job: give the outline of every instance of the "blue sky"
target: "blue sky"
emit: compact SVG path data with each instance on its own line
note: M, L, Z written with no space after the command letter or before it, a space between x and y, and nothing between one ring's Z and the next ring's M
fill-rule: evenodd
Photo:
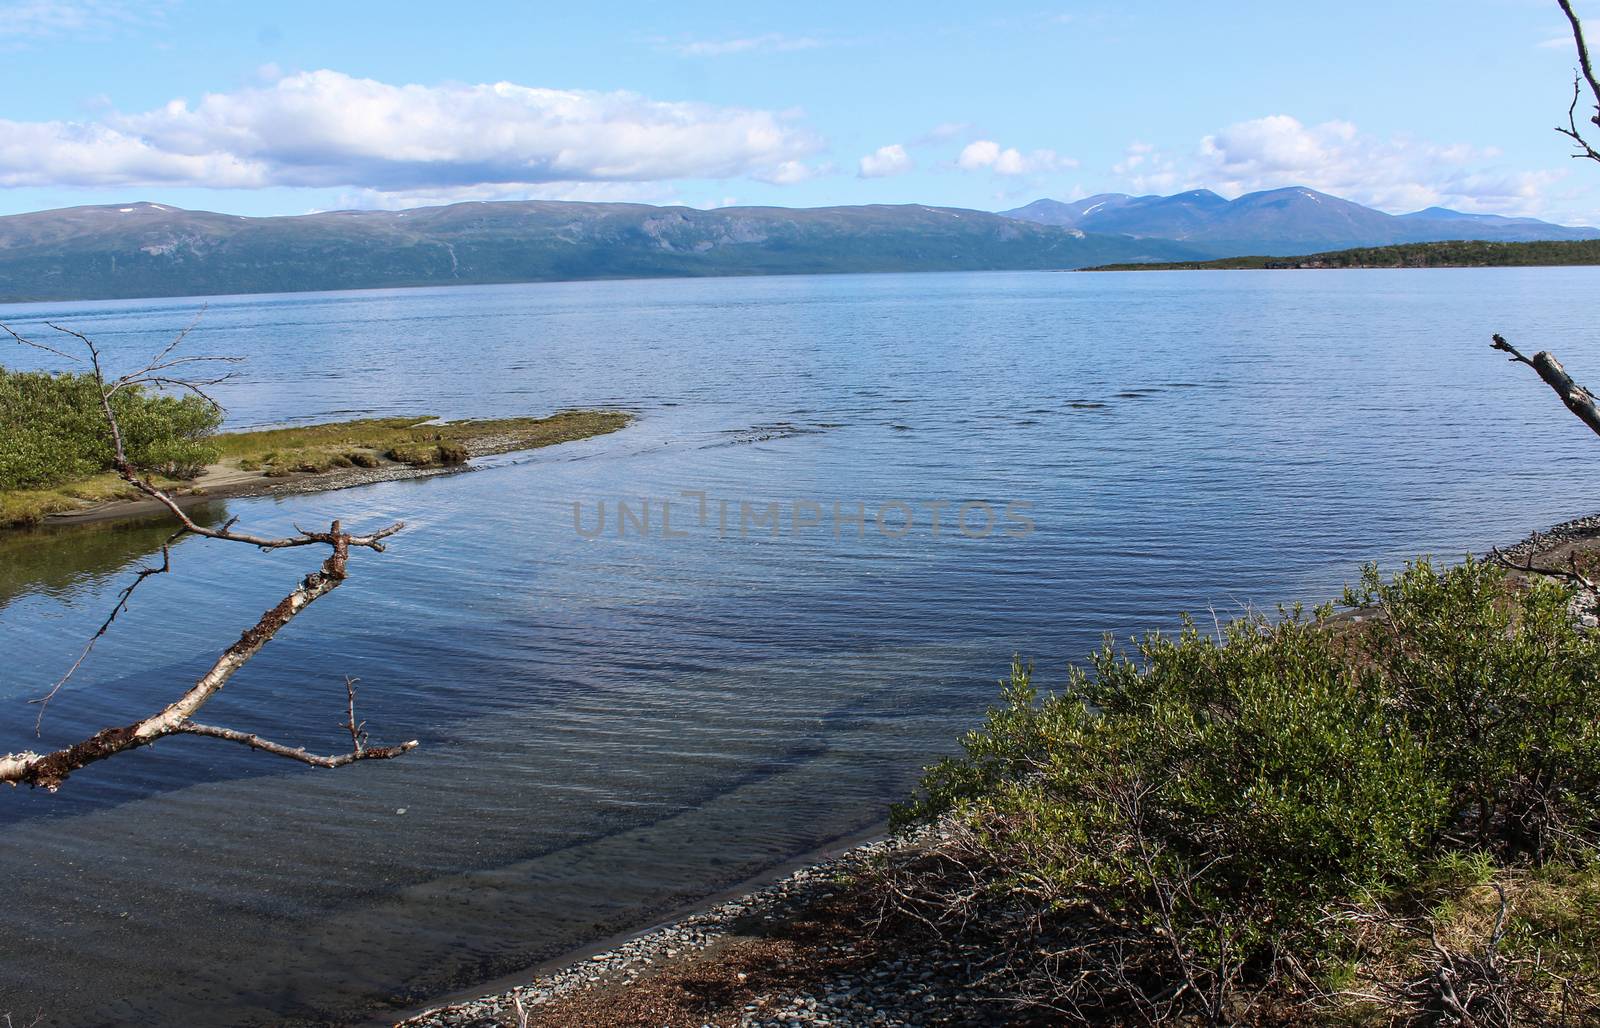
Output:
M1574 59L1555 0L1411 0L1382 2L900 3L725 4L344 2L248 4L193 0L0 0L0 213L139 199L248 215L503 198L609 199L711 206L919 202L1001 210L1043 196L1067 199L1101 191L1168 192L1204 186L1226 194L1300 183L1396 212L1434 205L1600 225L1600 166L1571 160L1552 126L1565 114ZM1600 0L1579 3L1600 42Z

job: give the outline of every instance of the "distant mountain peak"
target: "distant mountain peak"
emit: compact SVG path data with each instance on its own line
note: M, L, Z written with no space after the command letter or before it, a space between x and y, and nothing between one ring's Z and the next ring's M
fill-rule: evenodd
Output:
M1247 193L1230 201L1205 188L1164 196L1131 197L1125 194L1101 194L1071 203L1042 199L1021 208L1001 212L1004 216L1093 233L1123 234L1141 238L1174 240L1203 248L1220 257L1247 254L1294 254L1331 249L1451 240L1526 241L1600 238L1600 229L1554 225L1535 219L1469 214L1438 207L1396 216L1300 184Z

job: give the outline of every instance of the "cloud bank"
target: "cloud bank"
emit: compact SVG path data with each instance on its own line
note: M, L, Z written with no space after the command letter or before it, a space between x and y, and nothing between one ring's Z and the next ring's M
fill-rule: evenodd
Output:
M179 185L218 188L345 187L392 193L558 183L653 182L684 178L755 178L778 183L800 181L813 172L803 161L821 148L821 140L786 116L763 110L655 100L634 93L546 89L513 84L395 85L324 70L291 75L265 86L205 95L194 105L178 99L150 112L106 114L88 122L20 122L0 119L0 186L90 186Z
M1202 138L1192 153L1164 151L1145 144L1134 144L1113 170L1139 191L1169 193L1202 186L1229 195L1299 184L1390 211L1408 211L1437 205L1481 213L1534 214L1541 209L1541 195L1561 176L1561 172L1509 170L1494 164L1502 155L1497 149L1438 143L1401 136L1382 138L1362 132L1353 123L1335 120L1309 126L1288 115L1278 114L1237 123Z
M1025 154L1015 148L1002 148L997 142L990 140L977 140L966 145L956 159L956 167L968 171L987 170L1002 176L1017 176L1047 173L1076 167L1077 161L1059 156L1053 149L1038 149Z

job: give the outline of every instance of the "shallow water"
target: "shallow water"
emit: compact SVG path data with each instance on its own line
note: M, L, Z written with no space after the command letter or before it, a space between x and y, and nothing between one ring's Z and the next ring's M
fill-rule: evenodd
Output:
M287 628L206 710L205 719L328 751L338 748L345 674L361 678L361 708L376 741L423 740L406 759L318 773L207 740L173 740L78 773L60 794L0 793L0 1010L59 1023L264 1023L356 1017L532 964L874 823L988 703L1014 652L1036 661L1048 682L1101 638L1256 605L1333 598L1364 560L1476 551L1592 509L1596 442L1534 377L1487 350L1491 331L1558 354L1579 377L1600 366L1600 272L1590 268L1383 272L901 275L564 284L212 299L191 349L249 356L246 375L221 395L237 427L382 413L497 416L612 405L640 415L622 434L490 461L473 473L290 498L229 501L211 511L265 532L342 517L351 526L408 521L386 555L357 554L350 581ZM174 547L175 574L150 581L34 735L32 697L57 677L166 529L147 525L0 540L0 751L60 744L163 704L316 561L305 553L264 554L190 538ZM0 308L8 324L63 320L131 362L191 319L200 301L165 300ZM960 504L979 501L1025 514L973 539L954 526ZM617 501L652 506L648 533L617 530ZM739 521L740 500L753 516L778 503L780 533ZM833 504L865 513L862 530L833 521ZM671 502L674 539L661 535L662 500ZM21 349L0 354L13 367L36 363Z

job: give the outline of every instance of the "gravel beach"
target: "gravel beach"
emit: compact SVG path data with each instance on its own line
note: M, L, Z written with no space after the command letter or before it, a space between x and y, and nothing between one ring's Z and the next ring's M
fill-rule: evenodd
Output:
M905 949L905 939L876 935L872 910L863 908L863 894L848 887L849 877L877 862L902 857L931 843L932 832L860 845L834 859L803 868L769 886L695 914L498 995L437 1007L398 1023L409 1028L479 1028L518 1024L518 1002L529 1026L584 1025L740 1026L848 1025L877 1026L987 1025L1021 1023L993 992L982 987L984 954L942 947Z

